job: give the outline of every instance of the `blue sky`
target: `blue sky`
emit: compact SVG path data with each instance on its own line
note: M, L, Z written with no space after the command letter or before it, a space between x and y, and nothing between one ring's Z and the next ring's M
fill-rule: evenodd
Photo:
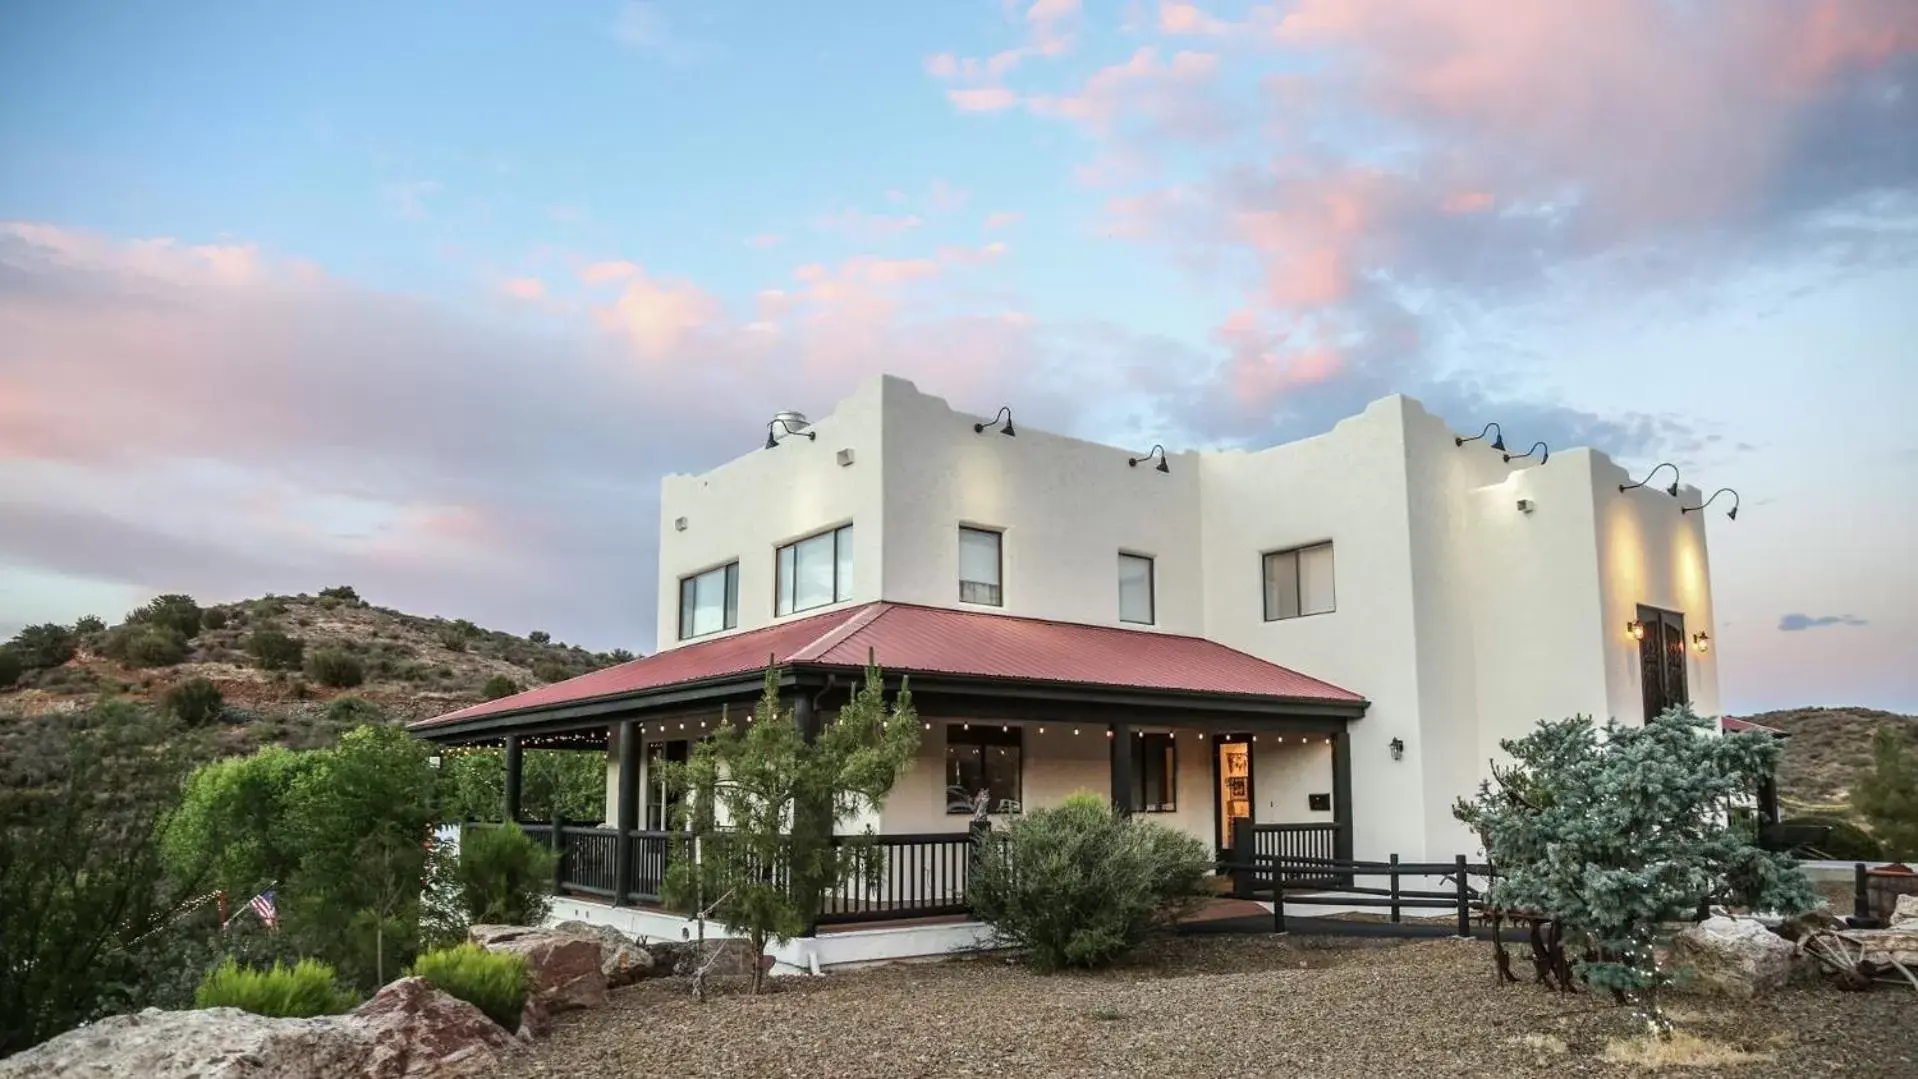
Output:
M658 3L11 5L0 16L0 540L0 627L122 610L155 591L185 589L209 600L351 582L377 601L607 647L651 648L653 505L661 472L704 469L749 446L754 419L773 405L825 410L860 378L888 369L975 410L1015 400L1022 423L1178 445L1256 445L1316 432L1383 393L1409 392L1462 428L1499 418L1515 436L1597 446L1631 463L1679 462L1688 482L1742 491L1741 519L1710 522L1724 695L1734 709L1821 703L1916 708L1918 442L1906 418L1917 395L1918 7L1892 0L1787 0L1767 5L1600 0L1517 8L1487 0L1302 0L1272 5L983 0L806 4Z

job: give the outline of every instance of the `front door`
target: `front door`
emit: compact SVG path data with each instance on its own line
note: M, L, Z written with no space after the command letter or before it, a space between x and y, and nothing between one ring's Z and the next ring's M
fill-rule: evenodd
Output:
M1215 744L1216 816L1217 847L1222 853L1231 847L1235 820L1250 818L1253 814L1251 756L1251 743L1243 736L1221 736Z
M1687 683L1687 647L1683 614L1640 605L1637 618L1645 631L1639 643L1644 722L1649 722L1667 709L1689 703Z

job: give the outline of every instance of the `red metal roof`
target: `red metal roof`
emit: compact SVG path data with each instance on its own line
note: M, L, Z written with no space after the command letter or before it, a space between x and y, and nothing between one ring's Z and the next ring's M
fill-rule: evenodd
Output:
M764 669L770 661L782 666L863 668L870 656L888 673L949 675L1214 694L1358 703L1359 695L1206 639L1153 632L885 602L876 602L670 650L413 724L417 727L466 720L497 713L556 706L625 695Z
M1790 737L1789 732L1747 720L1727 716L1721 718L1721 731L1729 733L1755 731L1769 734L1780 737Z

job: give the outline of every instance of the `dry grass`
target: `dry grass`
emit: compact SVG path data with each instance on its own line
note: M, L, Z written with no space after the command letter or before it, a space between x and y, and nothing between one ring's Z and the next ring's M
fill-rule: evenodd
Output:
M1716 1069L1775 1061L1776 1054L1769 1051L1747 1051L1680 1030L1663 1037L1645 1035L1629 1038L1615 1038L1608 1041L1601 1057L1607 1062L1630 1065L1643 1070L1658 1071L1668 1068Z

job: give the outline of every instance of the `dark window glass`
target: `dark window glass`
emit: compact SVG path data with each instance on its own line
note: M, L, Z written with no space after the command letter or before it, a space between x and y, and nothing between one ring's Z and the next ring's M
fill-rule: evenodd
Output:
M782 615L827 605L850 598L852 579L852 525L847 525L780 547L776 553L776 583L775 614Z
M974 800L982 790L986 793L990 813L1019 812L1021 797L1022 742L1020 729L975 724L970 726L948 726L946 730L946 753L945 764L947 812L951 814L972 814Z
M1136 812L1176 812L1176 751L1174 738L1170 733L1148 733L1136 736L1133 763L1132 810Z
M737 627L738 563L733 563L680 580L680 617L679 636L682 640Z

